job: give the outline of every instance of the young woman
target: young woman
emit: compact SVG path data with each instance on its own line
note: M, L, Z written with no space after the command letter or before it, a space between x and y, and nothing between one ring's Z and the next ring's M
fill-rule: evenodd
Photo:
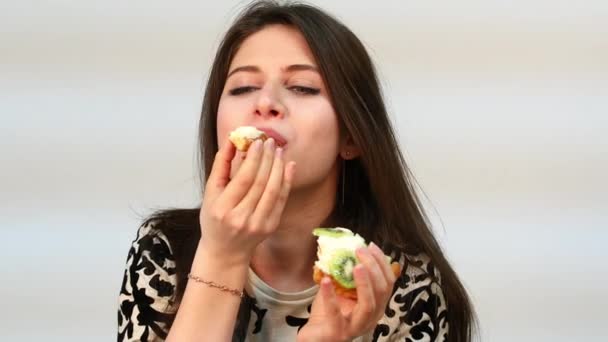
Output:
M474 319L473 309L466 292L432 234L391 127L373 66L364 47L352 32L334 18L313 6L263 1L252 4L237 18L219 47L206 88L200 123L200 157L204 166L202 177L205 186L201 208L168 210L155 213L142 224L130 250L119 300L118 340L230 341L470 341ZM357 300L337 295L331 281L325 277L318 286L311 279L317 246L312 230L316 227L347 227L374 243L356 251L361 264L354 268ZM238 126L256 126L271 137L264 143L255 143L246 153L238 152L227 137ZM394 276L382 252L401 263L400 276Z

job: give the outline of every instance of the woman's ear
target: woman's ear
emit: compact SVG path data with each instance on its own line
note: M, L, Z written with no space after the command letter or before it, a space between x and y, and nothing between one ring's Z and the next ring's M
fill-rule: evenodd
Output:
M345 160L351 160L356 158L359 157L361 152L359 148L354 142L350 134L347 134L342 140L340 150L340 156Z

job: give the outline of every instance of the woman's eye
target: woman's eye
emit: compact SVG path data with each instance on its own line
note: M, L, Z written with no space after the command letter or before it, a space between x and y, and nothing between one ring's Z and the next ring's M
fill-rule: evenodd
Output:
M316 95L320 93L320 89L301 86L291 86L293 87L289 87L289 89L297 93L305 95Z
M230 90L229 93L231 95L238 95L250 92L256 89L255 87L249 86L245 86L241 87L238 87Z

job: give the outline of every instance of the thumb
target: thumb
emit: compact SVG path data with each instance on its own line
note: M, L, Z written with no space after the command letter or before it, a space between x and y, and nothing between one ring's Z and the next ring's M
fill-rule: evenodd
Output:
M320 283L320 287L319 292L314 300L313 305L311 311L311 316L314 315L320 317L337 317L340 313L338 304L336 296L333 285L331 281L328 277L323 277Z
M215 157L211 172L207 181L206 190L211 197L216 197L226 186L230 180L231 163L236 153L236 148L230 141L226 141L220 148L216 154Z

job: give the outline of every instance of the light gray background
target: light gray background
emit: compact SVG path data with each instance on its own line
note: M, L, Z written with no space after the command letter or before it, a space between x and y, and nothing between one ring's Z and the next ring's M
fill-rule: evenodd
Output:
M480 316L483 341L607 341L608 275L608 181L608 2L601 0L574 1L552 0L376 1L316 1L344 21L366 44L377 63L390 108L407 158L428 198L427 203L443 245L471 293ZM107 341L115 339L117 299L126 255L141 215L156 207L196 205L199 191L195 178L195 135L205 77L218 41L242 2L133 0L129 1L1 1L0 14L0 226L2 237L0 339L4 341Z

